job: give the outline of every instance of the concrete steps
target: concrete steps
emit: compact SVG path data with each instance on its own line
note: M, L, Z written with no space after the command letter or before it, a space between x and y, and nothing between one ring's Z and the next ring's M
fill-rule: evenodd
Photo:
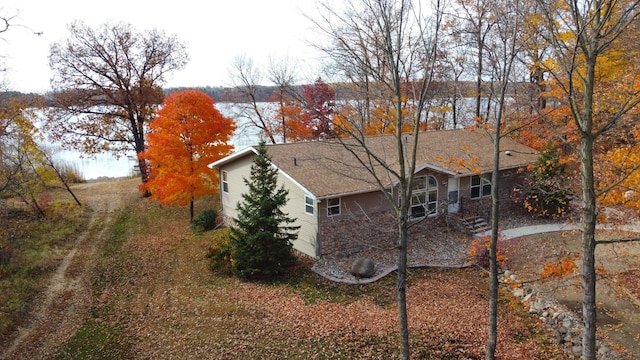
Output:
M474 235L483 233L491 229L490 225L487 222L484 218L477 216L473 217L462 218L463 225Z

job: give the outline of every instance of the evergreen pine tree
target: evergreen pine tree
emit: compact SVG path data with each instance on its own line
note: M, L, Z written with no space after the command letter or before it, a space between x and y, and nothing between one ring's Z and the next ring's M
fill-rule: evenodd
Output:
M288 267L294 264L296 259L291 251L292 243L297 237L298 226L291 225L295 220L290 218L282 210L287 201L288 191L282 186L277 188L277 169L271 166L271 162L264 141L261 141L258 148L258 154L254 157L249 179L243 179L248 188L248 192L242 195L243 201L237 205L238 215L230 229L231 257L231 270L236 276L244 278L255 277L267 277L281 274Z

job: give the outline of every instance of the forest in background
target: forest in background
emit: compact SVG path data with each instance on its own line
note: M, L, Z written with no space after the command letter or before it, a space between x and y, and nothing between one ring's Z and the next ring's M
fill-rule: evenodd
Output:
M186 90L196 90L201 91L213 98L216 103L234 103L246 101L240 87L205 86L203 87L172 87L163 89L164 95L168 96L176 92ZM39 93L24 93L16 91L0 91L0 101L4 101L13 98L19 98L31 104L35 99L49 100L52 94L48 93L43 94ZM278 92L280 86L272 85L256 85L256 100L259 102L273 102L273 95ZM458 92L462 88L462 93L469 97L473 96L475 89L475 83L471 81L456 82ZM336 98L344 99L350 87L344 84L332 83L328 85L335 91ZM445 94L449 95L454 86L454 82L438 82L433 84L434 88ZM519 87L525 87L530 86L528 82L516 85ZM292 86L293 90L301 90L302 85ZM512 84L512 92L516 91Z

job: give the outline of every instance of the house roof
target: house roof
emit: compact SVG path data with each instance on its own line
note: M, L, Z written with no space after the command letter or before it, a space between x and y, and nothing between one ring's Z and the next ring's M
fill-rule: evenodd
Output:
M380 188L374 178L355 156L363 158L364 152L353 138L342 142L334 140L267 145L267 150L275 166L288 177L294 180L317 198L321 198L372 191ZM493 167L493 141L485 131L473 131L466 129L451 130L423 132L419 134L416 161L416 170L428 169L454 176L461 176L491 172ZM526 166L536 161L538 155L536 151L509 138L501 138L500 169L511 169ZM383 135L366 138L367 145L373 155L387 164L396 172L399 167L397 156L395 135ZM213 167L219 167L236 159L255 152L254 148L248 148L209 165ZM390 186L396 179L380 166L371 167L384 186ZM409 145L411 135L407 134L404 139Z

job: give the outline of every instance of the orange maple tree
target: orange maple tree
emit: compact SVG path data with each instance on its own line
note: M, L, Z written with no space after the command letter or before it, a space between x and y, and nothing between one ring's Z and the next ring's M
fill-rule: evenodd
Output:
M236 127L235 122L221 114L215 107L214 100L204 92L192 90L186 90L173 94L164 100L162 109L158 111L158 117L151 122L147 148L141 155L150 165L151 171L150 179L140 186L140 190L151 193L150 199L158 200L161 204L182 206L190 203L190 214L193 221L194 211L193 206L194 200L206 194L215 194L218 190L217 174L208 168L209 164L229 154L234 149L229 141Z

